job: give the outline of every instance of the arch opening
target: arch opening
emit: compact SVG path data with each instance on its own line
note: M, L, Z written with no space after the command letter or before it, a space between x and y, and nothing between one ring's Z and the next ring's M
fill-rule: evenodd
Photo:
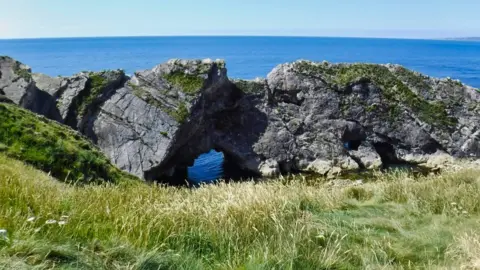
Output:
M189 162L182 166L176 166L172 175L168 177L168 184L179 186L183 185L194 186L198 186L204 184L210 184L215 183L221 180L226 182L247 180L259 177L259 175L242 168L234 157L219 149L212 149L205 153L198 155L194 160Z

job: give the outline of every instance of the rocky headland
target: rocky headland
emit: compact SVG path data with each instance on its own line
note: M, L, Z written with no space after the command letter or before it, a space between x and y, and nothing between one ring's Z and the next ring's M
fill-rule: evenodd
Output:
M131 78L121 70L94 72L83 72L67 77L52 77L31 72L29 67L9 57L0 57L0 128L0 150L51 173L62 180L68 174L60 168L70 165L75 168L74 180L86 180L99 177L106 180L113 177L108 172L119 173L112 164L121 170L150 181L173 182L185 176L186 168L201 154L215 149L224 153L226 165L232 174L255 176L269 176L285 173L311 172L327 176L354 170L377 169L394 165L419 165L433 170L440 169L459 158L475 160L480 158L480 91L455 80L432 78L396 65L317 63L303 60L277 66L264 78L249 81L228 78L225 61L217 60L171 60L150 70L138 71ZM44 131L36 125L36 121L43 123ZM79 157L77 148L84 152Z

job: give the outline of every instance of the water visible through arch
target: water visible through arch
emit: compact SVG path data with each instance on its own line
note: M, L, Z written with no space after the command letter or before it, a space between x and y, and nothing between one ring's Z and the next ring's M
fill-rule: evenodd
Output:
M238 164L236 159L230 155L219 150L212 149L208 152L200 155L193 161L193 165L185 169L184 179L186 178L190 184L197 185L215 183L216 181L221 179L227 182L234 181L242 181L260 178L259 174L244 169Z
M187 168L187 174L188 180L195 184L210 183L215 181L224 177L224 169L225 157L222 152L218 152L212 149L210 152L202 154L195 159L193 166Z

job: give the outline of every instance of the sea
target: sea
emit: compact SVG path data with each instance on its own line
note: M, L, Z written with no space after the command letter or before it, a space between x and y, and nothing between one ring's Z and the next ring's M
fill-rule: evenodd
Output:
M301 59L317 61L342 62L395 63L434 77L448 77L459 80L474 87L480 88L480 42L470 41L352 38L301 37L111 37L107 38L64 38L0 40L0 55L8 55L30 66L33 72L43 73L52 76L68 76L85 70L98 71L106 69L124 69L128 75L138 70L149 69L172 58L186 58L191 59L206 58L226 60L229 77L233 78L252 79L266 76L276 65ZM200 155L188 172L189 178L193 183L211 182L222 177L223 153L213 151Z

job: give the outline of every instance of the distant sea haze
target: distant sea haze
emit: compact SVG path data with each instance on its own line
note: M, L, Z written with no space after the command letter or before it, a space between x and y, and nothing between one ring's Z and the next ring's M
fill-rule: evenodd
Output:
M256 77L265 77L276 65L301 59L306 59L315 61L344 62L395 63L431 76L453 78L480 89L480 42L460 40L418 40L396 39L287 37L120 37L118 38L78 38L46 39L0 40L0 55L7 55L15 58L32 67L33 71L47 74L53 76L74 74L83 70L124 69L129 75L138 70L149 69L158 64L172 58L220 58L226 60L229 76L235 78L252 79Z

